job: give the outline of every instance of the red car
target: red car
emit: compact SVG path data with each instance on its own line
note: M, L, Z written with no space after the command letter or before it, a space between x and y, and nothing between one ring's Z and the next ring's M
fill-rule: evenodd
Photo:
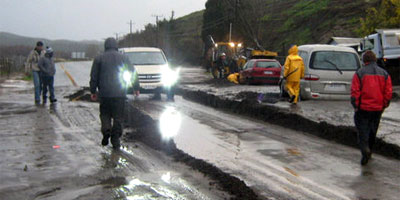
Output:
M245 64L242 71L240 71L239 76L239 83L244 84L278 84L280 77L282 67L281 65L277 60L273 59L252 59Z

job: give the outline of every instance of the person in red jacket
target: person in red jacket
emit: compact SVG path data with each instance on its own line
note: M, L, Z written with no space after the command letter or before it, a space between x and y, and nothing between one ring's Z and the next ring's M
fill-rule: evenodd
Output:
M351 91L351 102L355 110L354 120L358 131L359 144L362 156L361 165L366 165L371 157L371 151L374 144L382 113L389 106L392 95L392 83L389 74L383 69L378 66L376 62L377 60L375 54L371 51L366 51L363 55L364 66L355 73L352 80Z

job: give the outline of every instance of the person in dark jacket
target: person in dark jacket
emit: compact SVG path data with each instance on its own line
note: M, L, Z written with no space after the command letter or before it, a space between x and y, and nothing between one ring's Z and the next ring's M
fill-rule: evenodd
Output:
M53 103L57 101L55 97L54 90L54 76L56 72L55 64L53 60L53 49L48 47L46 50L45 56L41 58L40 59L38 63L38 64L41 74L43 86L43 104L47 104L47 93L49 90L50 96L50 102Z
M375 54L371 51L366 51L363 55L364 66L355 73L353 77L351 89L351 102L355 110L355 114L354 118L358 133L360 150L362 155L361 164L366 165L371 157L374 144L382 113L389 106L392 95L392 83L389 74L383 69L378 66L376 62L377 60Z
M229 62L225 53L222 53L218 59L217 58L216 65L217 66L219 73L219 78L224 78L225 76L223 69L224 71L226 66L230 67Z
M94 59L91 71L90 88L92 101L97 101L99 95L100 107L101 130L103 137L101 144L104 146L108 145L110 137L114 149L120 149L120 143L119 139L123 132L123 118L124 106L128 89L133 86L134 92L138 97L139 93L139 82L137 76L136 70L127 57L118 51L117 42L114 38L108 38L105 42L105 52ZM113 125L110 121L113 120ZM97 89L98 91L98 97L97 94Z

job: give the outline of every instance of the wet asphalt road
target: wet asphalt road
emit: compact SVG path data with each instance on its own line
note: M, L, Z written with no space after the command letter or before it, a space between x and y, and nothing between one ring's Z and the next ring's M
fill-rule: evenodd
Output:
M358 150L342 145L329 142L316 137L274 125L249 119L218 111L190 102L178 97L175 103L149 102L143 96L141 101L133 102L137 106L162 123L180 127L174 139L178 147L193 156L204 160L243 180L252 188L264 197L272 199L383 199L398 199L400 185L399 161L375 155L367 167L361 167L359 163L360 156ZM172 108L174 114L169 113Z
M215 189L209 190L209 180L184 166L173 162L166 156L139 143L124 143L124 151L117 153L108 148L103 148L99 145L100 137L97 105L83 102L68 102L64 99L55 107L36 107L31 104L32 94L23 83L8 83L7 88L0 88L0 113L2 129L0 133L5 136L1 143L0 151L7 156L0 161L1 173L0 196L8 199L173 199L223 199L227 195ZM359 162L359 152L355 149L281 127L215 110L177 97L175 103L148 101L148 95L143 95L132 103L165 125L175 127L175 131L164 134L177 134L173 138L179 148L193 156L204 160L241 179L263 197L273 199L397 199L400 195L400 161L376 155L367 167L360 167ZM65 67L79 86L87 86L90 63L65 63ZM75 90L73 83L59 68L56 80L58 98ZM166 196L173 193L178 196ZM54 149L54 144L61 147ZM172 182L168 183L168 176Z
M15 199L19 200L28 199L135 199L224 199L230 196L219 190L204 175L197 172L184 165L175 162L163 153L154 150L138 142L124 142L122 151L113 151L111 147L104 148L100 144L101 137L98 108L98 104L82 102L70 102L63 97L78 90L58 65L56 80L56 95L59 101L56 105L33 106L33 91L31 83L20 81L6 81L0 85L0 134L2 138L0 142L0 151L3 156L0 160L0 200ZM87 63L66 63L64 67L73 66L78 74L84 74L75 82L84 85L88 80L87 74Z

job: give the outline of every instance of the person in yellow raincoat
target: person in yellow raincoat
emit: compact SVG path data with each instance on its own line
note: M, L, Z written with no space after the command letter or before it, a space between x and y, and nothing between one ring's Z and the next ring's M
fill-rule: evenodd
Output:
M286 80L286 87L290 97L290 101L288 102L292 103L297 104L300 91L300 80L305 77L304 76L304 63L302 59L298 54L298 47L294 44L289 50L289 54L287 58L286 59L284 66L284 77Z
M233 82L231 83L239 84L238 80L239 78L239 73L235 73L231 74L227 77L228 81Z

